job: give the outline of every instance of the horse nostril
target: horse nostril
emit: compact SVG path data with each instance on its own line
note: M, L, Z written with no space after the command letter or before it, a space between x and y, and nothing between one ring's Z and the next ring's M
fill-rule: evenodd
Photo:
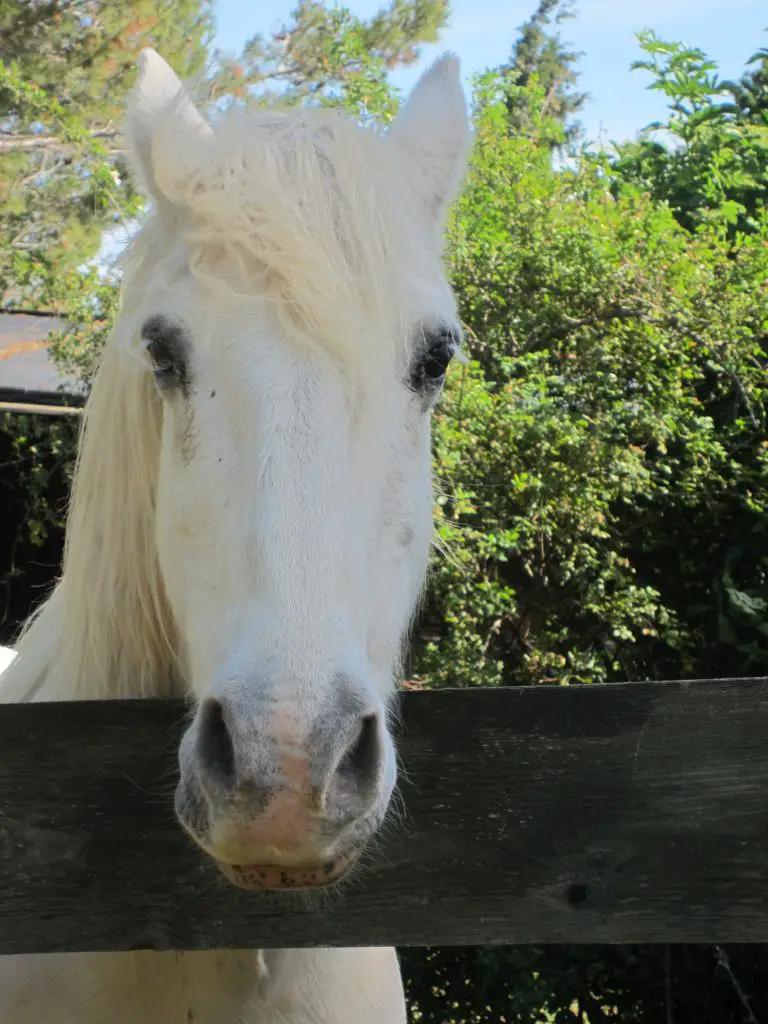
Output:
M229 788L235 781L235 762L233 745L229 730L224 719L222 706L216 699L208 698L201 708L198 738L198 752L202 768L210 778Z
M381 762L381 746L379 732L379 717L372 714L364 717L357 736L342 758L338 768L338 775L349 779L365 790L376 783Z

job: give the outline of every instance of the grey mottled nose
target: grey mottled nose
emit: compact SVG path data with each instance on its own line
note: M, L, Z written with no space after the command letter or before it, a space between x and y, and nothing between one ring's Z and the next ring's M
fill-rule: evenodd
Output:
M234 700L206 698L199 711L196 750L198 770L203 789L214 803L236 805L242 812L261 813L274 795L282 789L289 789L305 798L308 811L320 815L329 823L340 823L364 812L376 795L382 767L383 750L381 713L375 712L361 713L354 702L342 700L332 712L324 711L308 732L283 713L261 716L236 708Z

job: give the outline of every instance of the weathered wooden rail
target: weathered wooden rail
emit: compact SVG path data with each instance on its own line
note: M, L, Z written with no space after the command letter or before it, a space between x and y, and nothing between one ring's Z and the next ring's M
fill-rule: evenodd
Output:
M67 393L57 391L8 387L0 385L0 413L11 413L61 417L72 415L81 415L84 410L85 399L83 395Z
M325 945L768 941L768 679L639 684L571 688L544 687L404 694L400 751L408 778L400 784L404 811L341 893L309 898L232 891L183 835L172 815L176 746L188 714L181 703L140 701L0 707L0 952Z

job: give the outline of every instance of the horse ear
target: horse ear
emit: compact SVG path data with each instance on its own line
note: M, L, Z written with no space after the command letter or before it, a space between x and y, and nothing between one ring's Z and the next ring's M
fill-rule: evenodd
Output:
M445 54L420 79L389 131L387 138L407 153L413 166L410 170L415 176L416 185L433 217L441 222L447 209L458 193L466 170L471 141L471 133L464 92L461 85L459 58L452 54Z
M138 56L138 77L129 99L125 136L129 157L134 172L147 192L155 198L176 199L186 175L184 166L185 142L213 142L213 130L197 110L177 75L156 51L147 47Z

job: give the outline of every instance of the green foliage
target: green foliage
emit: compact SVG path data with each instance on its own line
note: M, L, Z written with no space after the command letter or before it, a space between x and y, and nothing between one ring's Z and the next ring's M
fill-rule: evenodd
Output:
M210 0L91 0L86 4L66 0L34 5L20 0L4 0L0 5L0 296L0 307L52 308L66 314L71 297L78 301L88 293L91 282L78 269L97 253L103 230L135 216L141 204L127 176L117 139L126 95L135 77L135 55L146 45L156 45L183 76L195 73L204 65L211 28Z
M574 0L539 0L537 9L521 28L519 36L515 43L509 63L501 71L519 88L507 94L506 102L510 128L513 133L524 131L529 127L532 116L539 116L542 106L530 101L527 87L536 81L544 91L543 105L553 124L559 126L548 140L554 149L566 142L574 142L580 131L580 125L572 118L584 105L587 95L576 90L578 77L577 64L580 55L568 49L561 39L559 32L550 30L551 24L559 25L574 16Z
M413 997L412 1024L604 1024L607 1020L627 1024L661 1024L664 1020L682 1024L741 1024L746 1021L764 1020L768 1009L768 993L762 982L765 950L759 946L710 947L678 946L578 946L491 948L410 949L401 951L404 977Z
M479 82L474 163L453 224L449 252L473 362L455 369L435 420L435 457L439 488L439 534L443 550L434 560L429 601L413 668L434 686L554 681L563 683L741 673L768 669L768 648L761 616L768 593L765 346L768 327L768 218L757 214L750 234L732 237L723 218L710 217L693 234L680 227L668 205L650 196L606 158L583 158L575 169L556 173L547 159L549 127L512 137L505 126L509 83L491 74Z
M746 121L764 125L768 124L768 47L763 47L748 60L748 65L755 65L736 82L723 82L723 88L732 96L734 107L730 111Z
M64 508L55 505L51 500L52 485L52 478L61 473L66 488L71 485L73 470L72 450L76 441L78 424L75 418L66 419L51 431L50 423L41 417L4 413L0 421L0 428L9 440L9 465L13 467L16 478L15 489L19 497L23 495L26 511L26 524L25 539L33 548L42 546L50 529L64 529ZM24 571L15 564L11 571L15 573Z
M291 21L267 38L260 34L247 42L239 59L220 56L225 75L223 81L235 102L340 105L357 114L361 121L388 120L396 111L396 97L387 78L388 71L413 63L418 57L420 44L434 42L447 21L449 9L448 0L392 0L368 21L356 16L346 7L317 0L301 0L291 14Z
M744 231L756 231L768 196L768 89L766 85L767 57L757 53L751 63L761 62L761 67L743 77L739 83L719 82L716 64L700 50L661 40L652 32L644 32L638 38L648 57L632 65L654 75L650 88L661 92L669 99L670 115L666 122L651 124L638 142L620 147L620 157L617 168L623 179L639 182L653 197L668 202L682 225L690 230L712 222L727 226L731 240ZM665 146L652 137L661 130L674 144Z

